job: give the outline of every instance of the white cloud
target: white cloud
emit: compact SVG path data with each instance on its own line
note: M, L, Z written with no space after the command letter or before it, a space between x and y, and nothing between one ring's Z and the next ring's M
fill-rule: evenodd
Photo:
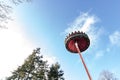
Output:
M54 63L58 62L58 59L54 56L43 55L44 60L47 60L49 65L56 64Z
M102 51L98 51L95 55L95 59L98 59L102 57L103 55L104 57L104 51L100 50Z
M70 27L68 27L65 31L65 33L70 33L74 31L78 31L79 29L79 31L88 32L89 31L91 26L94 24L96 24L94 23L98 20L97 19L94 15L90 15L87 13L81 13L83 14L79 14L81 15L79 16L71 23Z
M100 20L94 15L90 15L89 13L81 13L71 24L65 31L65 34L68 34L75 31L82 31L88 34L88 35L90 39L91 45L97 44L95 43L99 40L96 40L100 38L98 37L103 33L103 29L101 27L99 28L95 26L96 22Z
M27 38L26 37L22 29L21 28L20 24L14 22L10 22L10 23L7 24L9 25L5 25L9 28L7 29L0 29L0 79L5 77L11 74L11 71L14 71L17 67L21 65L27 57L27 56L31 54L31 53L34 48L33 44L31 43L33 42L29 42L31 41Z
M110 48L109 47L105 49L107 50L105 51L110 52Z
M112 45L115 45L120 46L120 32L119 31L115 31L114 33L109 36L109 39Z

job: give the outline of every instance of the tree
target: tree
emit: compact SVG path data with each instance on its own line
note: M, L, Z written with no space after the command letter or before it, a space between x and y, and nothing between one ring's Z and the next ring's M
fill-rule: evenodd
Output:
M12 0L13 3L17 5L18 4L25 2L30 2L32 0Z
M10 18L9 14L11 11L12 7L10 5L6 4L2 1L0 1L0 28L6 27L4 26L5 22L6 24Z
M10 5L5 3L5 1L0 1L0 28L6 28L5 24L8 23L9 19L10 21L11 19L10 13L12 12L12 8L14 8ZM16 5L17 5L24 2L30 2L32 0L11 0L12 3ZM9 1L10 0L8 0L8 1Z
M57 63L55 64L53 64L50 68L49 72L48 73L48 80L64 80L64 78L62 77L64 73L63 72L62 70L58 70L60 69L60 65Z
M48 80L48 79L50 74L50 77L56 78L57 76L57 79L52 79L54 80L57 80L63 76L63 71L60 70L59 72L60 65L56 64L53 64L53 65L49 67L49 64L48 66L47 61L45 61L44 62L43 57L40 53L40 48L37 48L37 49L33 51L33 52L25 61L23 65L18 67L18 69L13 72L12 75L13 76L8 77L7 80ZM54 71L55 69L55 72L50 72L53 71ZM49 79L49 80L53 80L51 79Z
M102 72L101 72L98 80L118 80L114 75L114 74L108 71L104 71Z

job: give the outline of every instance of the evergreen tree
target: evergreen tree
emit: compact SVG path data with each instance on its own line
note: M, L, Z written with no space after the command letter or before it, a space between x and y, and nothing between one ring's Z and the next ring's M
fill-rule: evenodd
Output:
M49 72L48 73L48 80L64 80L63 75L64 74L62 70L58 70L60 69L60 66L57 62L56 64L53 64L50 68Z
M53 65L49 67L49 64L48 66L47 61L45 61L44 62L43 57L40 53L40 48L37 48L37 49L33 51L33 52L25 61L23 65L18 67L18 69L13 72L12 75L13 76L8 77L7 80L55 80L62 79L63 73L63 71L62 70L58 70L60 69L60 65L58 63L54 64L51 64Z

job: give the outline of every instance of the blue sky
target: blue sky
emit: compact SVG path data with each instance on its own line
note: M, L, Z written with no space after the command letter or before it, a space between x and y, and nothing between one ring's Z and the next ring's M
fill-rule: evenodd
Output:
M0 44L2 44L0 47L1 48L0 55L0 64L2 64L2 68L0 69L2 72L0 75L4 75L5 76L0 76L0 78L2 78L8 75L10 75L10 72L17 68L20 64L21 65L26 57L31 54L32 50L38 47L42 48L41 49L41 52L49 62L49 63L53 63L56 61L60 62L61 68L65 72L64 76L66 80L88 80L88 79L83 66L79 57L80 56L76 54L72 54L66 50L64 43L64 41L68 33L70 33L73 31L77 31L79 30L87 33L90 38L91 44L89 48L84 52L82 54L84 59L93 79L93 80L97 80L99 76L99 75L103 70L107 70L114 73L116 77L120 78L120 57L120 26L119 28L120 22L120 9L119 11L120 4L119 6L120 1L118 0L111 1L109 0L104 0L106 1L100 0L101 1L95 0L91 1L85 0L34 0L30 3L24 3L17 6L14 6L12 15L15 21L11 21L7 24L6 24L9 28L6 30L1 29L0 35L2 39L0 40ZM1 69L3 68L7 70L5 72ZM3 60L6 56L8 60ZM9 64L5 64L6 61Z

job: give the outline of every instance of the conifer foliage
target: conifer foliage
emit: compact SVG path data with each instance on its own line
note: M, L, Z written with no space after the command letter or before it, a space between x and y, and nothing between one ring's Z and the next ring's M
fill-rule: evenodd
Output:
M8 77L7 80L64 80L63 75L64 74L62 70L58 70L60 69L60 65L57 63L51 65L53 66L48 66L50 65L46 62L48 61L43 60L43 56L40 54L40 48L37 48L37 49L33 51L33 52L25 61L23 65L18 67L17 70L15 70L12 74L12 76Z

